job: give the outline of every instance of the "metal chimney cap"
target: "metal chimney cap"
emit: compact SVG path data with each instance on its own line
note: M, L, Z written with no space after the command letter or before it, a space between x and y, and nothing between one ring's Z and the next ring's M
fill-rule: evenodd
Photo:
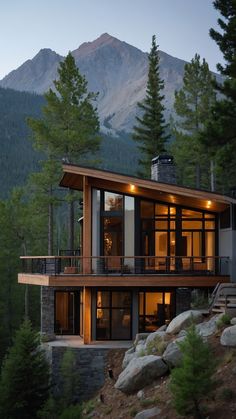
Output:
M162 164L172 164L174 163L174 159L172 155L164 154L160 155L158 155L158 156L152 159L152 165L157 164L158 162Z

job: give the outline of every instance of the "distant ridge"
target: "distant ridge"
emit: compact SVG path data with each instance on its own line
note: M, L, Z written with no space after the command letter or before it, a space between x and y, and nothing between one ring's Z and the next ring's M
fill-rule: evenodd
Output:
M131 45L105 33L91 42L85 42L72 52L79 69L87 78L89 90L99 93L97 105L101 123L104 131L112 132L121 131L130 132L134 124L137 107L137 102L142 100L145 95L148 67L148 54ZM9 88L21 91L35 92L41 94L53 86L53 82L57 77L57 68L63 57L50 49L46 48L39 51L37 55L24 63L18 68L11 72L0 81L0 87ZM160 51L160 73L165 82L165 105L167 119L173 107L174 91L179 89L182 85L184 66L186 62Z

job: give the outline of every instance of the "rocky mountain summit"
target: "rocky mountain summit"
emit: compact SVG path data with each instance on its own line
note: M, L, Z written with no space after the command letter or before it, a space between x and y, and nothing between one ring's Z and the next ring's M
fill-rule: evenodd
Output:
M137 48L105 33L93 42L85 42L72 52L77 65L88 81L89 90L99 92L98 107L101 123L105 129L113 129L117 131L130 131L134 123L137 102L144 98L146 86L148 67L148 55ZM35 92L42 95L48 88L53 86L53 81L57 76L57 67L63 57L50 49L42 49L36 56L26 62L3 78L0 82L0 87L9 88L21 91ZM160 51L160 68L161 76L165 81L165 101L166 113L169 114L173 106L174 90L181 88L185 62Z
M148 54L135 47L108 34L104 33L94 41L84 43L72 52L77 65L88 81L88 89L99 93L97 104L101 125L104 132L121 131L130 132L134 124L137 107L137 102L142 100L145 96L148 68ZM0 81L0 87L11 88L20 91L27 91L42 94L53 86L53 82L57 77L57 68L63 57L50 49L46 48L39 51L36 56L28 60L15 70L11 72ZM164 105L167 119L173 108L174 92L181 88L184 71L184 66L186 62L160 51L160 74L165 83L164 93L165 97Z

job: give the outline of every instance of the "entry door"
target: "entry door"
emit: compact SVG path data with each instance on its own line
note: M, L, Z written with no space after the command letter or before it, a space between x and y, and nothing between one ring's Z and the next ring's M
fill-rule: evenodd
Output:
M62 335L66 334L67 335L72 335L79 334L80 330L79 331L80 304L80 292L76 291L69 292L67 291L55 291L55 333Z

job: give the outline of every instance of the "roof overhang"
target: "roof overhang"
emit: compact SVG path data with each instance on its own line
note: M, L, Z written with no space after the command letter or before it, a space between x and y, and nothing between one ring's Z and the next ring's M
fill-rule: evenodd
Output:
M215 212L220 212L225 210L232 203L236 204L236 200L228 196L212 192L195 189L144 179L103 170L68 164L67 164L62 166L64 174L59 185L67 188L83 191L83 184L85 177L92 187L111 190L135 196L140 196L174 204L197 208Z

